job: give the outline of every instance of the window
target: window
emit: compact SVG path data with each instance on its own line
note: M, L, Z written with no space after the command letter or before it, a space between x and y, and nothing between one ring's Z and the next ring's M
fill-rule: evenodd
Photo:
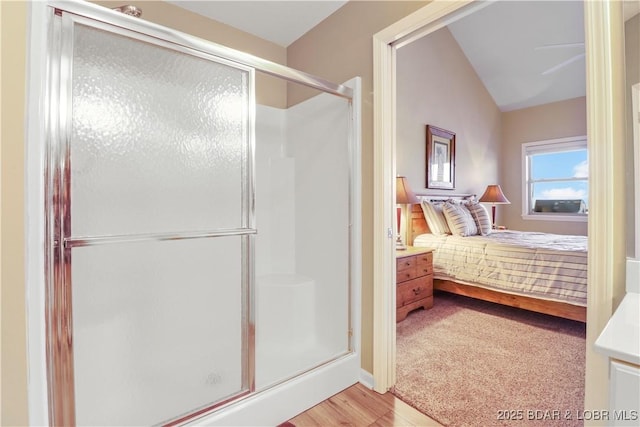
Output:
M579 221L586 221L588 212L588 159L587 140L585 136L526 143L522 144L523 180L523 219Z

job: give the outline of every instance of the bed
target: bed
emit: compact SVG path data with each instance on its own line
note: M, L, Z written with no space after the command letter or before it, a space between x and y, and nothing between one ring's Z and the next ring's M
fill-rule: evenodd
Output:
M432 233L424 216L422 202L440 203L444 201L421 195L421 203L411 206L410 240L414 246L434 248L433 264L434 270L434 289L516 307L582 322L586 322L587 257L587 238L583 236L568 236L554 234L505 230L491 230L488 235L445 235ZM432 213L428 212L432 224L437 227L433 222Z

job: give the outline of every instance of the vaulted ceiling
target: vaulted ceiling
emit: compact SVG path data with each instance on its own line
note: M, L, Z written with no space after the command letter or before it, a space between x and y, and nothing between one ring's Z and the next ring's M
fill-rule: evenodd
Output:
M449 25L449 29L501 110L506 111L577 97L585 95L584 21L582 1L509 1L489 1L487 6ZM169 2L286 47L345 4L348 1L175 1ZM640 1L625 1L625 20L639 12Z

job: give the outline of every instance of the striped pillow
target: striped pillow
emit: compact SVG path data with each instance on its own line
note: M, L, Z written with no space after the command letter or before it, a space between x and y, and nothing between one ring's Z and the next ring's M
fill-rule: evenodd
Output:
M428 226L432 234L437 235L442 235L451 234L450 230L442 210L443 203L434 204L427 201L422 201L421 206Z
M489 235L492 231L492 225L490 217L488 212L485 206L477 202L467 202L467 207L475 221L479 234L484 236Z
M443 212L452 234L460 236L469 236L478 234L478 232L475 221L470 212L464 204L445 203L442 208Z

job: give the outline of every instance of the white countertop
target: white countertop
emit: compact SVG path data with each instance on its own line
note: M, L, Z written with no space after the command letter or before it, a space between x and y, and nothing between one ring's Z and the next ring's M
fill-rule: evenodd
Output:
M606 354L610 357L640 366L640 294L636 293L627 293L618 308L613 315L596 341L595 346L596 350Z
M640 366L640 292L638 292L640 287L640 261L636 260L627 260L627 281L626 288L627 292L620 304L596 341L594 345L596 350L609 356L609 357L617 359Z

